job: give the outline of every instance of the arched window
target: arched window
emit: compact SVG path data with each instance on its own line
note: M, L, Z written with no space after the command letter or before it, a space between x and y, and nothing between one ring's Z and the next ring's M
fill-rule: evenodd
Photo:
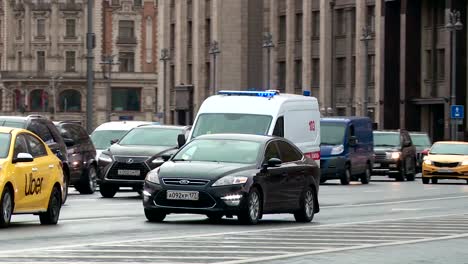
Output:
M30 111L37 112L44 112L48 111L49 103L49 96L47 92L45 90L41 89L36 89L30 92Z
M58 98L59 98L59 107L60 111L65 112L80 112L81 110L81 95L79 91L70 89L61 92Z
M25 110L24 98L22 93L20 90L16 89L15 88L14 93L13 110L16 112L24 112Z

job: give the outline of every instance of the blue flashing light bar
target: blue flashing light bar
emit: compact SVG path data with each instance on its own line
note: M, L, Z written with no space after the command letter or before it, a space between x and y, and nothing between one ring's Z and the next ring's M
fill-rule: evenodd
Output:
M234 95L239 96L251 96L264 97L268 97L266 98L272 97L276 95L279 95L279 91L272 90L262 91L237 91L227 90L223 90L218 92L219 95L226 95L230 96Z

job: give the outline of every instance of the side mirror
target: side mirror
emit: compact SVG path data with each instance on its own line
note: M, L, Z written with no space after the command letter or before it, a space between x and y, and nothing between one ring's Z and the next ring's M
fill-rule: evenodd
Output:
M186 141L185 135L183 134L179 134L177 138L178 146L179 148L185 145Z
M264 169L268 168L269 167L279 167L282 163L282 161L280 159L276 158L272 158L268 160L266 164L264 164Z
M120 140L116 139L111 139L113 140L110 140L111 145L112 145L118 142Z
M349 140L349 146L354 147L357 145L358 141L356 137L357 136L351 136Z
M75 145L75 141L72 139L68 138L64 138L65 145L68 147L71 147Z
M167 161L174 155L169 154L165 154L161 155L161 157L165 163Z
M32 162L34 159L32 155L28 153L19 153L16 158L14 158L12 162L14 163L23 162Z

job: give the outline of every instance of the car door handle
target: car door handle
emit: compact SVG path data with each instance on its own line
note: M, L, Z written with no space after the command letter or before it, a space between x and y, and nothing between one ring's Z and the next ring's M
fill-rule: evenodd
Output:
M38 170L38 168L34 168L36 167L32 168L33 173L34 172L37 172Z
M52 169L53 167L54 169L54 165L50 164L52 165L47 166Z

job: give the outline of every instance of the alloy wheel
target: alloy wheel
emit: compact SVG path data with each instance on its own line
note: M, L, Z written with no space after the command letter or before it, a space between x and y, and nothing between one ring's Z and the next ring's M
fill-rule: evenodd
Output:
M89 183L88 181L89 186L89 190L92 192L94 192L96 190L97 186L97 178L96 169L95 171L94 167L90 167L89 172L88 178L89 176Z
M254 192L250 194L249 209L250 218L253 220L258 219L258 218L260 207L259 197L257 193L255 192Z
M11 217L12 209L12 207L11 194L7 191L4 196L2 207L3 209L2 215L4 224L5 223L8 223Z
M314 212L314 198L312 192L309 190L308 190L305 195L304 205L305 207L305 212L307 216L307 217L311 217Z

